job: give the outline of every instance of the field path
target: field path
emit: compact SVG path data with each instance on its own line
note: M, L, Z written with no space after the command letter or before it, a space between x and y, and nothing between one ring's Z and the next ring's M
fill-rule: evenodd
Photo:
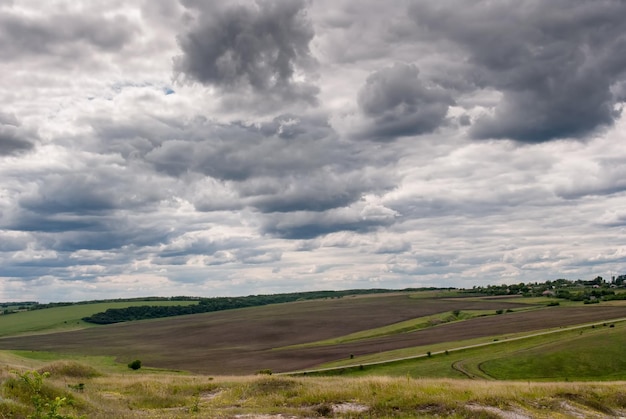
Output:
M532 333L522 336L508 338L476 344L462 346L439 351L405 357L395 358L383 361L345 365L343 366L314 369L279 373L275 375L284 375L303 374L341 370L349 368L358 368L368 366L373 366L408 360L424 358L435 355L439 355L451 352L477 348L509 342L527 339L539 336L548 335L568 331L593 327L609 323L613 323L626 321L626 317L572 326L562 327L558 329ZM461 361L457 361L451 367L472 379L483 378L470 373L464 369Z

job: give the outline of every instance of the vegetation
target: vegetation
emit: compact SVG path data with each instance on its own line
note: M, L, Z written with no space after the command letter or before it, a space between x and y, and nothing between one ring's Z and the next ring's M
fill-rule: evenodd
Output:
M270 419L282 417L451 417L601 417L626 416L626 401L621 380L626 380L626 365L622 353L626 343L626 304L622 300L624 280L601 281L597 279L581 284L562 281L530 286L527 298L522 296L520 287L503 295L495 292L500 286L468 291L413 291L365 290L360 295L321 292L211 299L121 301L60 305L37 310L7 306L18 311L0 319L1 332L0 347L11 351L0 351L0 418L93 418L262 417ZM207 306L219 309L210 313L86 328L80 317L129 306L177 306L186 301L189 306ZM331 377L284 375L289 371L331 361L342 368L329 373ZM581 301L557 297L580 293L590 297ZM284 298L296 298L287 304L271 305ZM243 304L238 310L218 308ZM392 361L407 355L419 358ZM63 326L68 319L81 324ZM388 361L380 365L370 365L375 361ZM68 330L72 333L50 333Z
M280 348L280 349L299 348L342 344L350 342L369 339L379 337L412 332L447 323L466 320L477 317L481 317L490 315L494 313L492 310L461 310L457 309L452 311L437 314L433 315L420 317L405 321L377 328L361 331L347 335L321 341L312 342ZM496 314L499 311L504 313L504 310L496 310Z
M22 373L14 371L18 378L17 380L7 380L5 384L6 393L15 399L23 401L30 400L30 404L32 409L32 413L28 415L28 419L72 419L73 416L60 413L65 407L72 404L72 400L71 396L63 396L55 395L55 390L48 387L44 387L44 380L50 376L49 372L40 373L37 371L27 371Z
M204 313L241 308L262 306L272 304L331 298L341 298L348 295L360 295L398 292L398 290L373 289L365 290L329 291L300 292L294 293L263 295L253 295L242 297L227 297L201 298L198 305L174 306L133 306L122 308L113 308L82 318L86 322L98 324L107 324L146 319L169 317L183 315ZM404 291L418 291L423 289L405 289Z
M305 373L308 376L352 376L357 377L374 375L399 376L418 378L469 378L476 379L576 381L601 380L626 380L626 362L622 355L626 337L626 322L594 326L590 325L565 330L557 329L547 334L499 338L459 342L412 348L408 350L374 354L335 362L323 366L331 369ZM599 358L598 353L604 354Z
M137 370L141 368L142 365L140 360L134 360L128 364L128 367L133 370Z
M551 281L528 283L493 285L489 285L484 287L478 286L468 290L462 290L461 292L467 295L489 295L493 296L520 295L526 297L553 297L573 301L582 301L586 303L615 300L626 300L626 292L621 292L626 284L626 275L622 275L612 278L610 282L605 281L600 275L592 280L575 280L559 279Z
M0 373L0 417L25 418L69 418L74 417L131 419L135 418L238 417L293 418L320 417L350 418L361 417L401 417L405 418L434 417L450 418L483 417L593 417L625 415L626 407L622 383L548 383L469 381L443 379L417 380L405 377L332 378L259 376L235 377L215 377L191 375L177 375L165 372L155 373L110 373L84 379L82 389L73 384L76 378L58 373L46 374L47 364L36 370L19 371L19 376L42 377L41 386L35 392L22 383L20 378L10 373ZM32 399L32 394L39 394L38 402Z
M132 302L114 301L106 302L59 305L45 309L29 310L22 310L8 316L0 315L0 337L13 336L22 334L45 333L83 329L95 325L84 322L82 318L110 308L120 308L127 307ZM131 304L140 305L150 305L157 304L165 306L182 304L180 300L165 300L157 302L149 299L140 301L135 299ZM185 303L191 305L198 304L197 300L190 300Z

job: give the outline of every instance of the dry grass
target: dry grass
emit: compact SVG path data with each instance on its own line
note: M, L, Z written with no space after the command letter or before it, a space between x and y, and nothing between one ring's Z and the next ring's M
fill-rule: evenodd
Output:
M336 418L387 417L500 417L537 418L560 417L613 417L626 415L626 398L623 382L607 383L539 383L464 381L445 379L415 379L382 377L348 378L279 377L273 376L218 376L160 374L138 371L119 374L103 374L98 376L76 377L75 370L92 371L90 366L81 366L70 363L71 369L56 363L40 369L56 371L46 381L47 391L52 395L65 395L73 403L62 413L75 417L82 415L89 418L175 418L198 417L227 418L245 417L286 418L310 418L327 416ZM1 377L0 417L25 418L30 412L27 397L11 398L16 380L4 372ZM84 384L82 390L76 389L79 382Z

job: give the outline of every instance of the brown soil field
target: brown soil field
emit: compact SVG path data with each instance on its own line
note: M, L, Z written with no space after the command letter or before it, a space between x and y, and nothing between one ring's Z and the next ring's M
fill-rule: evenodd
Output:
M124 362L139 358L145 366L184 370L207 374L250 374L262 369L270 369L277 372L309 368L321 363L356 355L442 342L526 331L598 321L626 316L626 307L601 306L557 307L499 315L446 324L414 332L371 339L339 345L281 350L275 348L327 339L433 314L455 310L498 310L525 306L512 299L481 301L470 301L462 299L411 299L408 294L385 295L300 302L103 326L78 331L0 339L0 349L15 349L59 352L68 354L111 355Z

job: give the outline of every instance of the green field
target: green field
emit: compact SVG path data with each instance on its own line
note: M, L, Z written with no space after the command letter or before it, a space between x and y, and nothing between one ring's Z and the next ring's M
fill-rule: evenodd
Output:
M123 308L131 306L136 306L151 305L158 306L163 305L167 306L197 304L197 301L133 301L129 302L109 302L82 304L76 304L29 311L23 311L6 315L0 315L0 337L37 333L47 333L80 329L97 326L96 325L82 321L81 318L112 308Z
M616 323L613 328L607 327L599 327L595 330L586 329L584 334L579 333L545 343L526 347L500 356L491 356L478 364L481 371L496 379L551 380L626 380L626 357L624 353L626 346L626 323Z
M408 376L416 378L469 378L476 379L564 381L615 380L626 380L626 359L623 354L626 343L626 322L619 322L603 325L591 326L521 339L501 337L489 340L481 339L421 347L354 358L326 364L320 367L335 369L312 374L331 376L341 375L350 376L384 375L391 376ZM472 345L485 345L479 347L460 350L452 349ZM404 357L417 357L413 359L385 362Z

